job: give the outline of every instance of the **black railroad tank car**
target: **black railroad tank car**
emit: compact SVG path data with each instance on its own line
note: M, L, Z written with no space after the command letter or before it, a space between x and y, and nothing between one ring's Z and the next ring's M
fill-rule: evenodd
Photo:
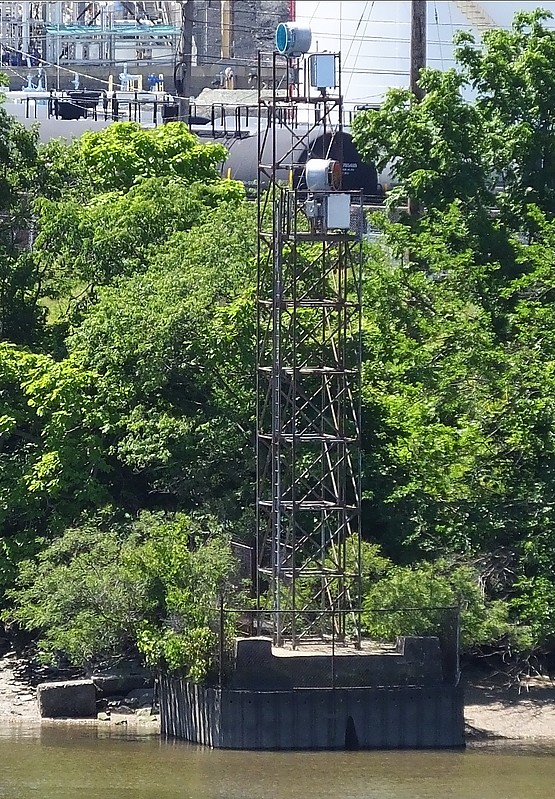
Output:
M294 134L284 128L275 129L277 160L286 162L287 166L276 171L276 176L279 181L286 182L292 180L294 187L304 189L304 165L309 158L329 158L340 161L343 165L342 189L346 191L361 191L365 197L380 198L382 191L375 166L371 164L363 163L356 149L350 133L346 131L332 134L319 131L307 131L304 136L301 129L296 128ZM258 164L258 137L256 129L241 133L221 134L215 139L228 149L229 155L222 167L222 175L242 182L249 188L257 188ZM268 131L262 155L263 162L269 168L265 171L270 172L272 148L271 141L272 131ZM195 129L195 133L205 139L204 132Z

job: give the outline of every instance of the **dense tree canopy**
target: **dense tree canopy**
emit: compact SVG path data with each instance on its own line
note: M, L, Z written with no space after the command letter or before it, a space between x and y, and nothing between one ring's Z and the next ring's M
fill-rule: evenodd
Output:
M253 536L255 214L239 184L217 178L220 145L202 145L179 123L152 131L118 123L66 146L56 141L37 151L35 139L10 122L4 135L2 213L24 221L20 229L34 233L5 245L3 290L20 299L3 303L5 318L0 364L0 573L8 615L40 633L50 656L63 651L78 662L104 657L130 642L153 662L164 662L200 678L209 669L213 630L208 607L232 570L222 529L247 539ZM352 125L360 152L392 170L396 186L376 220L382 240L367 246L364 281L363 431L365 574L364 620L375 637L433 630L436 622L430 603L462 604L464 643L469 649L499 646L549 650L555 645L555 516L555 204L553 187L555 32L545 26L546 13L517 14L512 30L485 33L480 48L468 33L457 36L456 70L423 72L424 99L418 102L408 90L391 90L379 111L360 112ZM118 622L101 634L92 615L97 557L115 586L104 611ZM406 606L409 600L423 607L400 628L384 628L376 608ZM190 530L206 532L216 532L203 564L186 546ZM63 619L47 596L66 565L69 583L59 596ZM203 573L207 592L195 615L190 596ZM164 623L172 612L181 624L176 638ZM418 213L398 211L410 196Z
M248 421L253 412L254 307L252 286L254 281L253 218L252 209L223 206L211 214L210 220L186 233L176 233L156 253L156 259L147 270L102 291L95 305L66 341L74 359L98 372L97 392L114 411L105 429L112 456L127 476L124 492L138 504L145 501L145 489L158 495L170 507L194 507L245 492L245 478L252 472L253 438Z
M536 204L549 215L555 211L553 188L553 127L555 112L552 101L554 75L555 35L543 23L552 16L549 12L539 10L532 13L517 12L511 30L494 30L483 33L483 46L479 46L471 33L458 33L455 38L457 68L444 72L429 69L422 71L420 83L426 94L421 102L407 89L390 90L379 112L366 112L357 116L353 124L358 150L381 166L389 165L401 189L430 209L443 209L455 201L464 204L465 211L471 214L485 206L496 205L504 218L519 230L517 213ZM529 219L521 219L523 231L528 232Z
M226 150L222 145L215 143L200 143L197 137L182 123L174 122L152 129L147 129L134 122L121 122L96 132L88 131L67 146L56 139L43 147L39 159L39 176L43 182L44 194L55 199L71 194L82 201L89 199L92 195L115 191L126 191L146 178L170 177L187 183L216 181L219 176L217 166L225 158Z
M16 564L81 517L108 503L135 513L142 508L173 510L223 503L237 519L242 515L246 495L245 478L251 467L252 438L247 424L252 392L249 380L252 353L253 211L245 203L242 185L217 178L216 164L223 151L219 145L200 145L183 125L169 125L165 132L144 131L135 125L115 125L97 136L66 146L54 142L38 154L37 172L48 157L53 164L53 187L61 174L68 184L59 197L39 195L34 202L36 233L32 248L21 246L16 255L32 265L26 288L35 292L35 307L49 322L34 352L19 348L17 335L8 336L0 354L0 523L3 535L0 559L1 588L12 583ZM125 160L101 186L97 181L83 190L92 145L105 157L123 136L127 154L137 151L131 186ZM9 156L10 168L20 169L15 156ZM153 167L155 148L159 149L160 165Z
M555 31L544 26L547 13L517 14L511 31L486 32L480 49L469 34L457 35L458 69L447 73L425 70L421 82L427 94L420 103L406 90L392 90L380 111L361 113L354 121L355 138L367 157L390 163L398 184L390 202L411 196L420 212L395 223L379 220L392 259L375 251L366 282L367 377L363 383L369 425L367 451L368 520L396 555L409 544L409 557L452 552L482 561L488 591L512 602L515 621L534 625L533 643L548 646L555 633L547 608L554 594L555 574L552 556L555 452L553 276L553 206L551 154L555 143L550 87L555 79L552 56L555 46Z
M212 667L219 622L217 611L219 595L231 586L234 566L228 538L215 519L143 513L134 518L105 510L68 529L33 561L24 561L13 594L19 606L13 617L26 628L43 632L41 643L43 655L49 659L68 657L71 662L87 669L131 655L143 654L148 664L154 666L164 664L171 669L185 669L188 676L198 680L205 678Z
M29 250L33 234L31 208L34 195L37 157L37 136L35 131L29 130L8 115L0 102L0 340L11 340L20 343L37 343L37 337L42 326L43 314L37 304L41 276L29 255Z

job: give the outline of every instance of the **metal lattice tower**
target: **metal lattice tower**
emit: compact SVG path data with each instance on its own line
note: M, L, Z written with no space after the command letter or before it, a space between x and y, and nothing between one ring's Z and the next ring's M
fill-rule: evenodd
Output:
M257 449L258 597L273 614L274 643L290 642L294 647L306 639L333 635L335 640L360 637L360 443L361 238L348 222L341 230L327 224L326 212L342 191L308 192L304 168L298 168L298 152L308 150L307 158L325 159L342 152L342 92L310 88L308 56L292 60L274 53L272 90L269 97L259 90L259 127L258 256ZM362 196L348 194L347 213L362 223ZM288 91L278 91L276 87L284 75ZM340 59L335 56L338 75Z

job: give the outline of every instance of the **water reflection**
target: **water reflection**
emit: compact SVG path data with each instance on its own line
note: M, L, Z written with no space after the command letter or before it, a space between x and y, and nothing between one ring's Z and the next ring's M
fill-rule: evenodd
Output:
M493 799L546 799L552 795L555 775L555 747L548 742L474 744L464 752L351 752L329 753L256 753L213 751L195 747L180 741L163 741L148 731L106 725L58 723L50 725L13 724L0 727L0 799L104 799L108 795L113 799L292 799L475 799L482 796Z

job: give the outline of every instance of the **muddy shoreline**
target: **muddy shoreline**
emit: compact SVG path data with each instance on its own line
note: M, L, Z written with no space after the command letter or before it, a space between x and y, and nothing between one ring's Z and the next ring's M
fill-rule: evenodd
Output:
M525 685L507 685L487 679L466 678L464 682L465 696L465 718L468 742L488 740L522 740L539 739L555 741L555 683L548 679L539 678L528 681ZM41 722L36 697L36 690L28 680L21 678L21 661L11 652L0 658L0 724L23 722ZM125 717L114 714L110 719L76 721L76 723L96 723L104 725L127 725L145 727L155 730L159 728L159 720L157 716L126 715Z
M467 740L500 739L517 740L541 739L555 741L555 684L549 678L534 678L521 685L506 685L486 680L467 680L465 684L465 720L467 727Z

